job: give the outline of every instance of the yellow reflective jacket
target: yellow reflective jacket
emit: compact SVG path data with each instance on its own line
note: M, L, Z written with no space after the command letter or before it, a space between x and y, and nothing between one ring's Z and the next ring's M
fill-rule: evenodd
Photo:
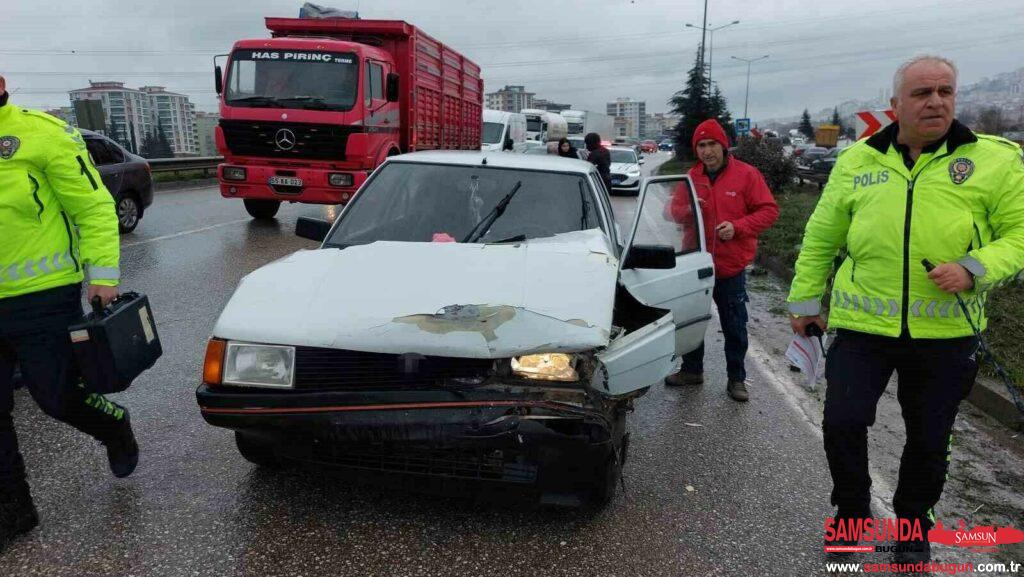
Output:
M976 324L986 327L985 306L988 291L1017 277L1024 266L1024 164L1019 146L1002 138L975 134L955 120L945 142L933 151L922 153L910 170L893 142L899 126L895 124L868 139L858 142L841 153L816 208L807 225L788 301L792 314L818 315L827 279L838 250L844 246L848 253L834 279L829 316L829 326L894 337L906 331L912 338L954 338L973 334L953 295L943 292L928 278L922 260L936 264L958 262L976 277L974 289L961 293Z
M6 94L0 96L0 299L82 282L85 278L90 284L116 286L119 281L119 233L113 200L92 163L81 135L75 128L45 113L20 108L8 103Z

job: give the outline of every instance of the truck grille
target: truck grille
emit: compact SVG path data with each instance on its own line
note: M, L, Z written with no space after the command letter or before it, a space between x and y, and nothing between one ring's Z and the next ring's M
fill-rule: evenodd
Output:
M361 127L294 123L233 120L221 120L220 124L228 147L234 154L241 155L293 159L344 160L348 135L362 131Z
M488 375L493 365L493 360L376 353L308 347L297 347L295 366L295 389L300 390L347 389L361 390L395 388L413 388L433 386L447 379L478 379Z

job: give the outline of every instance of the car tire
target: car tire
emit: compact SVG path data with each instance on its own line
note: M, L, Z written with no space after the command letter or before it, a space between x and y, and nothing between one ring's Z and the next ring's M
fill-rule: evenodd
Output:
M258 220L268 220L274 218L280 207L280 201L255 199L244 199L244 204L247 212L254 218Z
M236 447L243 458L252 463L262 467L271 468L282 468L284 463L282 459L278 456L271 445L252 436L236 431L235 436Z
M138 197L134 192L124 192L116 200L115 207L119 228L120 233L130 233L134 231L143 215L143 209Z

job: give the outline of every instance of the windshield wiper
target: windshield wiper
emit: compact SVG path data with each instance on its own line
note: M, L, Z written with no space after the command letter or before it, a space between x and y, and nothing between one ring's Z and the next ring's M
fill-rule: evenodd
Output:
M228 105L237 104L256 104L274 107L283 107L285 106L275 99L265 96L251 96L248 97L233 99L227 101Z
M589 211L589 204L582 180L578 180L578 184L580 193L582 209L581 224L581 230L586 230L588 221Z
M513 189L496 205L492 211L476 224L461 242L464 243L470 243L475 242L486 235L492 225L505 211L508 205L512 199L520 189L522 185L522 181L517 181Z
M515 236L496 241L490 242L486 244L501 244L515 242L519 242L526 241L528 237L524 234L520 234Z
M304 104L303 109L327 109L331 108L324 98L308 96L297 96L277 99L280 101L284 101L300 103Z

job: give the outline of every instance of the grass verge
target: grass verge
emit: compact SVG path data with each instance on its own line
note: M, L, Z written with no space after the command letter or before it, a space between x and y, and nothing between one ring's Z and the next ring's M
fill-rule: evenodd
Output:
M154 183L171 182L216 178L216 174L206 170L199 169L194 170L171 172L153 172L152 179Z

